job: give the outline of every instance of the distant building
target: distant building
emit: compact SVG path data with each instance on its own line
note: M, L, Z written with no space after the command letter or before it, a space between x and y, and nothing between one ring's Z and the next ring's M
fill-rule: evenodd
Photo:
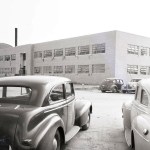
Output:
M52 75L68 77L72 80L77 83L92 84L97 84L101 83L103 79L111 77L121 78L126 82L134 78L145 78L150 77L150 38L145 37L127 33L118 31L111 31L107 32L89 35L66 39L48 42L19 46L15 47L0 45L0 76L23 75Z

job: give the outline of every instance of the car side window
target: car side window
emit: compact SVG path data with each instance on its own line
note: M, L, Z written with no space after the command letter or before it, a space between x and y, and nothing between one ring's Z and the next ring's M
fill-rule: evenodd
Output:
M141 104L146 105L144 106L148 106L148 96L145 90L142 90L141 95Z
M74 85L70 83L66 83L65 85L66 93L66 98L70 98L69 97L74 95L73 86Z
M123 84L123 80L120 80L120 84Z
M3 92L2 94L3 90L3 87L0 87L0 98L2 98Z
M140 86L137 86L136 93L135 94L135 98L137 99L134 99L140 103L141 103L141 91L142 91Z
M139 99L138 98L139 88L139 86L136 87L135 96L135 100Z
M113 83L116 83L116 80L113 80Z
M59 85L55 87L54 88L51 92L50 95L50 99L53 101L58 101L64 99L64 95L63 84Z

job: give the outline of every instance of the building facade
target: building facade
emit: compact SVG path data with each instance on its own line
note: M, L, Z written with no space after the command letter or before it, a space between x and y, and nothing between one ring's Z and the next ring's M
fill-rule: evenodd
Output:
M146 78L150 77L150 38L145 37L118 31L112 31L90 35L60 40L54 41L35 44L26 45L14 47L4 47L0 48L0 76L25 75L51 75L68 77L69 78L76 83L93 84L100 84L105 78L114 77L123 79L125 83L133 78Z

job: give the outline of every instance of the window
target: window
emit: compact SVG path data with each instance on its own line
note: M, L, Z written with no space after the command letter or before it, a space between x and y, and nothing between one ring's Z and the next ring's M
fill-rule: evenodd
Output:
M76 54L76 48L74 47L68 47L70 48L65 48L65 56L75 56Z
M24 87L7 87L7 92L6 97L14 97L23 95L28 94L27 91L28 90Z
M135 100L138 100L139 94L140 93L139 86L136 87L135 96Z
M3 56L0 56L0 61L3 61Z
M78 73L89 73L89 65L79 65L78 68Z
M50 94L50 99L53 101L58 101L64 99L63 85L62 84L57 86L52 90L52 92Z
M141 97L141 104L146 105L144 106L148 106L148 96L145 90L142 90Z
M65 73L75 73L75 65L68 65L66 66L65 67Z
M70 97L70 96L74 95L73 87L71 83L67 83L65 84L66 94L66 98Z
M147 71L148 67L146 66L141 66L140 69L140 74L146 75L147 73Z
M10 55L5 55L5 61L10 61Z
M139 51L139 46L130 44L128 44L128 46L127 50L128 54L133 54L138 55Z
M27 104L28 100L29 101L31 94L32 90L30 88L26 87L19 87L7 86L3 86L5 87L0 87L0 101L2 100L3 103L7 102L6 103L22 104Z
M96 64L92 65L92 73L104 73L105 71L105 64Z
M16 68L14 66L12 69L11 67L11 72L12 74L16 74Z
M11 57L12 62L14 60L16 60L16 54L12 54Z
M50 66L43 66L43 73L52 73L52 67Z
M130 74L138 74L138 65L127 65L127 72Z
M34 58L42 58L42 51L36 51L38 52L34 52Z
M52 50L45 50L44 53L44 58L51 57L52 55Z
M37 74L41 73L41 67L34 67L34 73Z
M56 57L63 56L63 49L55 49L54 52L54 56Z
M3 68L4 73L11 73L11 68Z
M54 73L59 74L63 73L63 66L54 66L53 71Z
M146 56L148 52L149 48L147 47L141 47L141 56Z
M96 44L92 45L92 53L94 54L101 53L105 53L105 43L101 43L103 44Z
M88 45L84 46L78 46L78 55L85 55L90 53L90 46Z

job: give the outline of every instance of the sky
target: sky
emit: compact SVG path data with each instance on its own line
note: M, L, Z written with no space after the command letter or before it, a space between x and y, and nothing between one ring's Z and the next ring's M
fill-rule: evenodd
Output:
M115 30L131 33L148 37L150 37L150 0L0 0L0 43L6 43L15 46L15 28L18 28L18 45L23 45L50 41L68 38L86 35L104 32Z

